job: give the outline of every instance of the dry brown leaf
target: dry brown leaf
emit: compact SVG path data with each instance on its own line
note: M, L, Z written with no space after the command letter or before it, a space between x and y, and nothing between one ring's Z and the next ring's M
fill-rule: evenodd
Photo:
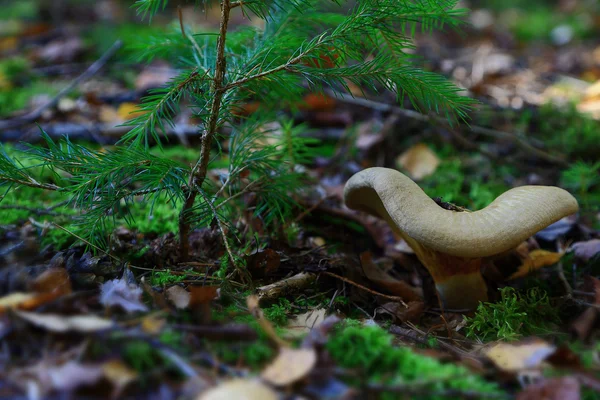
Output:
M197 397L197 400L230 400L234 399L245 400L278 400L278 396L276 392L264 384L257 380L241 379L233 379L222 383L215 387L204 392Z
M336 100L322 93L309 93L304 96L301 104L299 105L300 109L306 110L327 111L333 111L336 107Z
M50 268L38 276L33 282L31 287L35 292L42 293L54 293L60 296L68 294L72 292L72 287L70 278L65 268Z
M538 368L545 360L555 352L556 347L540 339L531 341L511 344L507 343L499 343L487 350L485 355L501 370L507 372L517 372L522 370Z
M190 303L191 295L190 293L180 286L176 285L170 287L165 291L167 299L178 309L184 309L188 307Z
M516 272L509 276L507 280L510 280L526 276L531 273L543 267L553 265L559 261L565 253L553 252L545 250L537 249L530 252L519 267Z
M316 351L312 348L291 349L291 348L282 347L278 355L272 363L265 368L261 374L263 380L276 386L286 386L294 383L306 377L314 367L316 363L317 357Z
M420 180L434 173L439 165L440 164L440 160L436 154L424 143L420 143L411 147L403 153L397 158L396 164L403 169L415 180Z
M113 321L92 315L63 316L56 314L41 314L33 312L19 311L14 311L19 317L41 328L54 332L60 332L75 331L84 333L105 330L114 326Z

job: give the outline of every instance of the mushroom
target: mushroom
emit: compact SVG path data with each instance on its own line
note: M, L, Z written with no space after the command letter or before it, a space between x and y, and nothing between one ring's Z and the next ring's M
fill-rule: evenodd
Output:
M557 187L541 186L522 186L508 190L483 209L475 212L460 212L443 209L424 193L418 185L405 175L395 170L386 168L369 168L354 175L347 182L344 191L345 204L352 209L366 212L386 220L393 230L411 246L419 259L432 276L440 299L445 307L455 309L475 309L480 301L487 301L487 286L481 274L482 259L508 251L535 233L562 218L578 211L578 203L570 193Z

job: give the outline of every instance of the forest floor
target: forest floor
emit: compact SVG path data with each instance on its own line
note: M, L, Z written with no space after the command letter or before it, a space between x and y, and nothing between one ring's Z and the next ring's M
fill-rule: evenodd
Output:
M131 217L117 215L107 248L89 247L77 234L77 211L63 194L24 187L5 193L0 204L0 398L138 398L161 399L192 398L490 398L557 399L600 398L600 343L598 339L600 296L600 55L598 7L581 0L550 5L534 1L511 8L483 1L470 4L469 24L460 31L417 35L416 44L424 68L447 76L480 102L468 124L450 125L440 118L398 106L392 94L357 97L307 92L297 111L280 110L315 141L306 170L308 185L293 215L278 228L266 227L243 211L231 223L238 233L230 243L252 279L225 278L222 267L228 256L217 223L194 231L191 236L192 260L178 263L178 210L168 203L129 204ZM124 2L102 1L93 6L76 4L62 12L25 0L4 8L0 22L0 142L4 151L28 166L23 143L40 144L40 128L57 140L64 136L95 149L110 148L122 137L141 97L175 76L168 59L147 64L132 62L128 44L142 41L178 22L177 9L167 9L151 25L137 23ZM473 210L482 209L507 189L523 185L552 185L568 190L579 200L580 213L557 221L483 269L491 299L473 311L441 309L432 280L411 249L384 221L344 207L343 186L354 173L371 166L395 167L415 180L430 197ZM154 150L187 166L198 159L198 129L187 107L182 107L164 149ZM205 15L185 6L185 22L214 31L215 9ZM210 177L217 183L222 165L213 163ZM243 207L251 208L253 199L242 197ZM232 24L249 23L239 14ZM248 113L261 104L245 104Z

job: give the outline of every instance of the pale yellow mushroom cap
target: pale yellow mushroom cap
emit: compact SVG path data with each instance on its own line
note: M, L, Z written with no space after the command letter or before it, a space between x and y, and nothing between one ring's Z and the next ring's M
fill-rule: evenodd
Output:
M471 258L492 256L511 249L540 230L566 216L578 212L578 203L570 193L558 187L540 186L522 186L509 190L498 197L488 206L481 210L473 212L459 212L443 209L424 193L418 185L399 171L385 168L369 168L356 174L347 182L344 192L345 203L349 208L363 211L386 219L396 231L430 249L453 256Z

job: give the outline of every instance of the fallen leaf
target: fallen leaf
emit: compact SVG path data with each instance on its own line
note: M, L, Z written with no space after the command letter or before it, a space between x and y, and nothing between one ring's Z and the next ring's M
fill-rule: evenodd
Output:
M120 104L117 110L117 115L121 121L125 121L130 120L145 114L146 113L139 108L138 104L134 103L125 102Z
M94 332L108 329L114 326L111 320L101 318L94 315L88 315L64 316L56 314L41 314L33 312L21 311L14 311L19 317L41 328L54 332L60 332L75 331L84 333L89 332Z
M267 382L277 386L286 386L294 383L306 377L316 364L317 358L316 351L312 348L290 349L292 348L282 347L274 361L264 369L260 377Z
M102 371L104 376L113 386L113 394L112 398L120 398L120 395L127 385L134 381L138 378L138 373L127 366L120 360L113 360L107 362L102 365Z
M122 120L119 115L117 109L111 106L103 105L101 105L98 112L98 118L101 122L108 123L114 123Z
M576 258L581 262L587 262L595 256L600 253L600 239L594 239L586 241L579 242L572 245L572 250Z
M556 347L542 340L537 339L532 341L511 344L507 343L499 343L490 349L486 351L485 355L502 371L511 372L517 372L521 370L538 368L543 362L555 352Z
M565 253L553 252L541 249L537 249L530 252L522 262L522 263L514 273L506 279L510 280L523 277L543 267L553 265L559 261Z
M197 400L228 400L232 399L249 400L278 400L279 397L276 392L264 384L257 380L243 379L233 379L222 383L215 387L204 392L197 397Z
M128 313L139 311L147 311L148 309L146 305L141 302L142 289L138 286L134 284L128 284L123 277L120 279L116 279L106 282L101 286L100 303L107 307L118 306Z
M528 386L515 396L517 400L579 400L581 397L581 393L580 384L577 378L566 376L557 378L545 379L540 382Z
M71 293L72 289L70 278L65 268L50 268L38 276L32 283L31 287L35 292L42 293L51 293L56 294L57 297Z
M420 180L434 173L439 165L440 161L437 155L424 143L420 143L411 147L403 153L397 158L396 164L403 169L415 180Z
M165 291L167 299L173 303L177 309L184 309L188 307L190 303L191 295L190 293L180 286L175 285L170 287Z
M48 374L54 389L59 390L71 391L81 386L93 385L101 379L103 375L102 369L97 365L88 365L82 364L76 361L69 361L60 366L54 366L48 369Z
M32 293L16 292L0 298L0 312L4 312L9 309L27 309L34 308L27 305L34 303L37 305L37 302L35 302L37 295Z
M157 314L148 314L142 318L141 327L144 332L148 334L155 335L159 334L162 330L166 324L166 320Z
M333 111L336 107L336 100L322 93L309 93L304 96L301 104L299 105L300 109L307 110L328 111Z
M268 248L264 248L266 249L253 252L246 257L246 264L253 277L256 276L267 276L277 271L280 265L280 255L275 250Z

